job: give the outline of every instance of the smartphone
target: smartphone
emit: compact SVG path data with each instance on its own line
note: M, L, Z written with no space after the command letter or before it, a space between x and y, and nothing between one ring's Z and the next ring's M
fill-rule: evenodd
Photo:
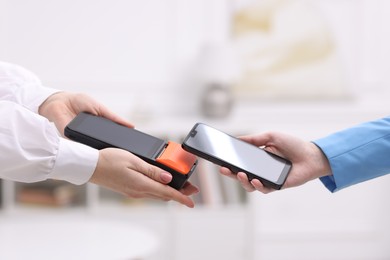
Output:
M170 141L166 141L129 127L124 126L102 117L93 115L86 113L79 113L65 128L65 136L72 140L79 142L100 150L105 148L112 147L127 150L147 162L163 169L171 173L173 177L169 185L176 189L180 189L185 183L194 171L197 164L197 158L192 154L183 150L180 144Z
M263 149L243 141L214 128L202 123L196 123L184 140L182 144L183 149L218 165L229 168L234 173L243 172L247 174L249 180L256 179L260 180L265 186L276 189L280 189L284 183L292 166L290 161L268 152Z

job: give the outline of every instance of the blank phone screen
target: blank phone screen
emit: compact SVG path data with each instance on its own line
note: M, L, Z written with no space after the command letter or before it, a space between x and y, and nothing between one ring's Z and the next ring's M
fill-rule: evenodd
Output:
M156 154L156 152L164 146L165 142L162 140L125 126L120 125L104 118L85 114L81 114L79 118L72 122L70 127L74 131L111 145L112 146L125 149L139 156L149 158Z
M260 148L240 140L213 128L203 124L198 124L196 128L192 130L188 138L185 142L186 145L194 149L227 163L263 178L276 183L279 179L286 166L286 161L282 158L272 155Z

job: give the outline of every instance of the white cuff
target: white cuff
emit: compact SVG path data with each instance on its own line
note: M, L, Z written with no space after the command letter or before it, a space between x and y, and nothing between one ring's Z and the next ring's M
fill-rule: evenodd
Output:
M88 182L96 168L99 156L99 151L86 145L75 142L64 138L60 138L59 150L58 150L56 158L54 168L47 178L67 181L74 184L79 185L83 184Z

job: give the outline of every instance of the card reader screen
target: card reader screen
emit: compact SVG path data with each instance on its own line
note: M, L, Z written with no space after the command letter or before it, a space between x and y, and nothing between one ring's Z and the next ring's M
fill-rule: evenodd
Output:
M76 120L71 123L70 127L74 131L103 142L115 147L122 148L142 157L152 158L160 150L164 147L165 141L146 134L131 128L120 125L101 117L85 114L77 120Z

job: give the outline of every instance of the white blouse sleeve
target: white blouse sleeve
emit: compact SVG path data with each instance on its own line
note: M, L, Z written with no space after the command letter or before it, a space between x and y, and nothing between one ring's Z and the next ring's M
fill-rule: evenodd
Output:
M0 178L22 182L35 182L50 179L64 180L76 184L82 184L87 182L92 175L95 169L98 157L98 150L89 147L63 138L59 134L55 126L45 118L15 103L7 101L0 101L0 116L1 120L0 127Z
M14 102L23 106L36 113L38 113L38 109L41 104L51 95L59 91L55 89L42 86L41 82L37 76L31 72L17 65L12 64L4 62L0 62L0 100L6 100Z
M58 91L43 87L37 77L32 73L17 66L0 62L0 174L0 178L23 182L35 182L50 179L64 180L76 184L86 183L92 175L97 164L99 153L96 149L66 139L61 137L53 123L49 122L45 117L40 116L37 112L40 105L48 96Z

